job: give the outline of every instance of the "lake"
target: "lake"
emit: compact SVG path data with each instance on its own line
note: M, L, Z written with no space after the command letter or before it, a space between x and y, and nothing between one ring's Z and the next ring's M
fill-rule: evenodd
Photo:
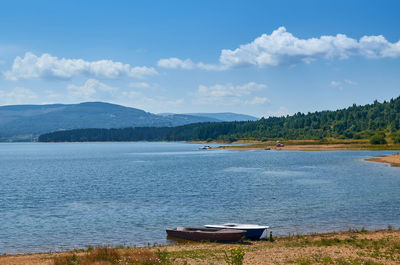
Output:
M396 228L400 227L400 168L378 163L364 161L365 158L396 153L391 151L256 151L199 150L200 144L178 143L1 143L0 148L0 254L22 253L65 250L101 244L122 245L142 245L157 243L168 243L164 228L180 226L201 226L205 224L229 222L255 223L269 225L274 234L321 232L346 230L350 227L371 229L386 228L389 224Z

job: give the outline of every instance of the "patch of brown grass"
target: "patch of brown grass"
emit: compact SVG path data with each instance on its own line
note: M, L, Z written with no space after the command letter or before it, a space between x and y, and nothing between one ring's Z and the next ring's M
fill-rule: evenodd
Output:
M128 251L126 254L127 260L132 264L149 264L147 265L156 264L161 264L160 261L157 256L154 252L148 249L136 249L134 250Z
M54 265L123 265L155 265L162 264L158 258L155 252L148 249L143 248L139 249L118 249L106 247L99 247L92 250L90 250L85 254L81 255L73 254L64 256L56 257L53 260Z

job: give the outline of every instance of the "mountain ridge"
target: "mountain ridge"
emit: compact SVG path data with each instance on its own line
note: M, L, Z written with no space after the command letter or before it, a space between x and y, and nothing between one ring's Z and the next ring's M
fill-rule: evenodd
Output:
M221 122L222 120L209 117L184 114L175 114L164 116L155 114L139 109L106 102L84 102L76 104L15 105L0 106L0 140L30 140L37 137L41 134L56 131L86 128L114 128L137 127L170 127L183 125L192 123L213 122Z
M261 119L259 118L254 116L229 112L223 112L219 113L183 113L178 115L186 115L203 117L216 119L222 121L253 121ZM177 115L174 113L161 113L157 115L167 116L172 115Z

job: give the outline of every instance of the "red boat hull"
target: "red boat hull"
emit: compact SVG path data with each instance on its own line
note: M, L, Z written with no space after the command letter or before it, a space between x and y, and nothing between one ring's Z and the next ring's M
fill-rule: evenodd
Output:
M226 229L200 228L195 228L179 227L175 229L166 229L168 237L178 238L187 240L198 241L213 241L230 242L234 242L238 241L245 236L246 231L242 230Z

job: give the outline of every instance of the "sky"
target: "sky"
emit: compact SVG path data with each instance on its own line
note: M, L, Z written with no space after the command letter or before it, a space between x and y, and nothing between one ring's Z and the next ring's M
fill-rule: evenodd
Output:
M358 1L354 0L276 1L193 1L21 1L15 0L2 3L0 11L0 105L70 103L97 101L109 102L137 108L154 113L233 112L266 117L344 108L353 104L361 105L400 97L400 1Z

